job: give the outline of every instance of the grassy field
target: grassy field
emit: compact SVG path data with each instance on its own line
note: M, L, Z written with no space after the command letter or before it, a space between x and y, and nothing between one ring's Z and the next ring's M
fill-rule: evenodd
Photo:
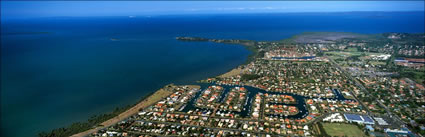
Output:
M399 71L400 74L400 77L406 77L411 79L412 80L413 80L418 83L423 84L425 83L425 69L413 70L415 69L406 68Z
M343 51L350 52L358 52L358 49L353 47L350 47L346 49Z
M386 62L382 61L371 61L368 63L375 65L386 65Z
M362 130L360 129L355 125L346 124L342 123L322 123L324 129L327 134L331 136L339 136L358 137L362 137L366 136Z
M353 61L368 60L370 57L367 56L374 55L383 55L383 53L378 53L366 52L362 52L354 51L354 49L353 48L351 52L343 52L337 51L325 52L325 56L326 55L330 58L334 60L341 59L345 60L348 59ZM385 62L376 61L372 62L376 64L373 65L385 65ZM352 59L349 59L350 58Z
M364 55L368 56L369 55L381 55L384 53L379 53L365 52L359 52L355 51L351 52L345 52L333 51L329 51L331 52L326 52L324 53L329 55L344 56L360 56L364 53Z

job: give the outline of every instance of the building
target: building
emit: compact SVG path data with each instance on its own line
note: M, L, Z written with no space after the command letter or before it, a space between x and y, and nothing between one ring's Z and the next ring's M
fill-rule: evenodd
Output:
M373 118L377 121L378 125L385 126L389 125L383 118L375 117Z
M366 115L349 114L346 113L345 112L344 116L347 121L351 122L355 122L361 124L374 124L374 123L373 119Z

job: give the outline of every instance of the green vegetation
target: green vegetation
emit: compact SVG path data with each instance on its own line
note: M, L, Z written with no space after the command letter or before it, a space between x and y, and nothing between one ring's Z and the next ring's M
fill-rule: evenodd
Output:
M369 63L373 65L383 65L383 66L387 64L386 62L380 61L370 61Z
M409 85L410 81L404 78L408 78L421 84L425 84L425 70L423 66L415 65L408 65L408 67L398 65L393 61L399 57L406 57L418 59L423 59L424 54L423 49L425 35L421 34L390 33L372 34L337 33L326 32L312 32L293 36L292 38L271 42L262 42L235 40L217 40L213 42L243 45L252 52L247 62L256 61L261 71L265 65L272 65L276 66L281 63L288 64L289 61L281 60L264 61L262 60L254 60L264 56L264 51L281 50L279 54L293 53L295 48L297 53L309 53L305 51L315 52L317 56L323 56L328 57L356 77L354 79L361 80L362 84L366 86L367 90L356 95L365 105L367 111L369 108L372 113L385 114L387 111L383 108L390 105L396 115L406 117L401 120L408 122L411 120L419 120L423 126L423 119L418 111L420 107L424 105L421 92L417 89ZM366 136L369 134L363 132L364 127L359 127L361 125L328 123L318 123L316 127L319 136ZM268 76L268 74L260 73L256 74L243 74L240 81L250 81L255 84L259 83L266 87L272 85L276 85L281 79L277 80L273 79L257 79L263 76ZM294 77L288 78L291 82L304 83L315 83L315 80L307 81L305 74L289 74ZM419 125L411 128L416 132L421 134L425 133L419 129ZM380 55L392 55L389 59L384 60ZM376 102L377 99L383 100L384 106ZM304 50L304 47L314 47L314 49ZM395 77L395 79L388 79L387 76ZM392 81L402 81L397 84ZM400 98L401 100L394 99L394 97ZM406 83L400 87L400 83ZM352 83L352 81L347 81L347 83ZM276 54L268 54L273 56Z
M246 81L260 78L261 76L254 74L244 74L241 76L241 80Z
M49 132L45 132L39 133L39 136L42 137L65 137L70 136L77 133L82 132L101 125L98 125L101 123L118 115L126 110L132 106L130 105L125 107L119 108L117 108L111 113L100 115L95 115L88 119L88 121L84 122L77 122L70 125L68 127L55 129Z
M417 45L425 45L424 34L422 33L400 33L400 39L393 39L392 41L396 43L402 44ZM391 35L391 33L384 33L383 36L387 37Z
M413 131L422 135L423 137L425 134L425 130L421 130L419 126L413 127L409 124L409 125L413 130ZM425 119L421 118L422 119L418 119L414 120L419 124L423 124L421 125L425 124Z
M317 132L319 132L318 135L324 137L330 137L325 131L325 130L322 123L317 123L316 125L319 131Z
M343 51L350 52L358 52L358 48L352 47L350 47L346 49Z
M410 68L406 68L402 67L404 68L400 68L398 72L399 72L399 77L403 78L404 77L408 78L412 80L413 80L418 83L425 84L425 69L417 70Z
M196 37L176 37L177 40L186 41L190 42L191 41L197 41L212 42L228 44L235 44L242 45L248 50L252 52L248 57L247 61L244 63L246 64L254 60L254 59L263 57L265 52L258 49L261 49L257 46L257 42L252 40L243 40L225 39L212 39Z
M370 36L368 35L354 33L344 32L305 32L298 35L296 35L288 39L281 40L280 42L287 43L328 43L332 41L345 39L362 38L366 38Z
M332 136L342 136L357 137L366 136L362 130L357 126L355 125L346 124L342 123L322 123L323 128L327 135Z
M113 112L101 115L95 115L90 118L85 122L77 122L70 125L66 127L54 129L52 131L48 132L42 132L38 134L38 136L43 137L67 137L78 133L83 132L96 127L102 126L104 125L98 125L103 122L108 120L122 113L137 104L133 104L135 105L130 105L123 107L119 108L121 107L116 108ZM143 97L141 100L143 100L150 96L154 94L156 92L152 92Z
M332 51L330 52L325 52L326 55L342 56L346 57L351 56L362 56L377 55L382 55L382 53L365 52L353 52L355 51L349 52L342 52Z
M245 45L245 48L250 51L253 52L249 55L248 56L248 57L245 63L243 64L247 64L253 61L257 58L259 58L263 57L265 52L263 51L259 51L259 49L254 45L256 44L248 44L250 45Z

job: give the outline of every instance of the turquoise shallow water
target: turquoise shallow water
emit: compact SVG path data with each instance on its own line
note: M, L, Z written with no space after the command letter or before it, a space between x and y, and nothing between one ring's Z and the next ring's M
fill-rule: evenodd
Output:
M330 31L368 33L397 32L411 32L415 33L424 31L424 13L415 12L405 13L319 13L263 14L161 16L128 18L129 17L98 17L84 18L68 17L46 18L2 22L1 39L1 136L34 136L39 132L65 126L77 121L83 121L93 115L112 111L114 108L136 103L141 97L169 83L184 84L223 73L244 62L250 53L241 46L202 42L183 42L174 40L176 36L196 36L212 38L224 38L266 40L279 40L299 33L313 31ZM33 32L49 32L39 34Z

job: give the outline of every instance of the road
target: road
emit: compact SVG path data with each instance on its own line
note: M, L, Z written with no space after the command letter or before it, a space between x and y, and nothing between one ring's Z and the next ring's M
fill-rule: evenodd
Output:
M141 120L137 120L137 121L142 122L149 122L153 123L162 124L172 125L181 126L194 127L205 128L215 130L223 130L234 131L250 133L261 135L272 134L274 133L261 132L255 131L249 131L241 129L225 128L214 127L204 126L191 125L185 124L176 123L168 122L152 121ZM141 132L130 131L133 133L139 133ZM295 135L291 135L289 136L293 136L295 137ZM134 123L136 123L135 121ZM146 134L145 132L144 134ZM278 134L277 136L279 136ZM285 136L287 136L286 134Z
M329 58L326 56L330 61L333 66L337 68L349 78L353 81L355 82L356 86L362 88L360 89L364 91L362 92L368 93L366 89L366 88L355 79L349 74L341 67L333 60L330 58ZM350 90L350 94L352 94L356 101L359 102L362 106L367 112L369 116L372 115L372 114L368 108L357 98L356 94L355 94L351 91Z
M330 58L328 58L334 66L341 70L345 75L353 81L354 81L356 86L359 87L362 91L363 92L369 94L369 92L358 80L353 77L341 67L333 60ZM398 116L394 114L384 105L383 104L380 100L377 100L378 105L385 109L386 113L392 118L394 119L392 120L399 122L397 123L402 123L404 127L408 128L407 125L406 127L407 123L401 120ZM369 116L373 115L365 106L356 96L351 90L350 92L355 98L367 111ZM414 131L413 130L409 128L409 130L412 131ZM416 133L415 135L417 136Z

